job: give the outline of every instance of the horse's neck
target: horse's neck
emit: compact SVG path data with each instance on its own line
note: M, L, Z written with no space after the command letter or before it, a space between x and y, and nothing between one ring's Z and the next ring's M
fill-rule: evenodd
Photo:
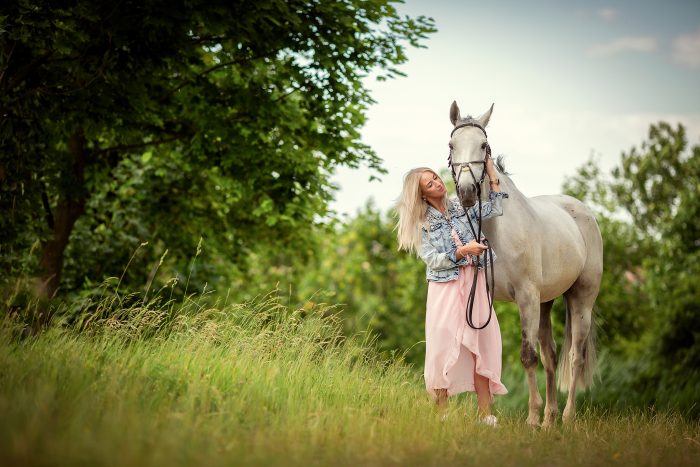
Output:
M529 201L527 197L518 189L512 180L509 176L504 174L497 170L501 191L507 193L509 197L507 203L510 205L529 206Z
M517 212L531 212L531 206L529 200L516 186L510 177L497 170L501 191L508 193L508 198L502 201L503 209L503 215L493 218L494 222L490 222L485 229L487 234L491 237L495 237L501 232L507 233L510 229L517 228L517 219L521 219L524 217L513 215Z

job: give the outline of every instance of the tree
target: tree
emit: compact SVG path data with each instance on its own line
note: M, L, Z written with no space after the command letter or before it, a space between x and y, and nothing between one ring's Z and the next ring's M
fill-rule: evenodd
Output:
M598 396L616 404L624 401L644 405L672 405L693 416L700 414L696 404L697 386L700 382L700 271L700 200L697 195L700 188L700 145L689 148L684 128L662 122L650 126L647 141L623 154L619 165L612 170L610 178L605 178L587 163L566 186L569 193L583 197L598 208L601 228L606 248L603 284L598 302L598 314L602 316L609 347L623 362L615 367L616 374L607 374Z
M678 401L686 398L695 402L700 376L700 265L700 201L697 196L700 189L700 146L696 145L689 149L684 128L680 124L675 128L665 123L651 126L648 138L639 151L635 148L623 156L621 165L612 174L621 178L620 183L614 184L615 196L634 218L636 224L656 240L656 252L645 261L648 271L645 287L651 299L650 304L654 312L654 319L651 330L654 336L642 357L653 363L651 369L652 377L646 380L643 392L654 404L659 393L672 395ZM694 408L695 413L699 414L700 410Z
M416 46L434 29L430 18L400 18L390 0L224 2L197 0L186 2L155 0L118 2L17 0L0 8L0 131L2 146L0 157L1 260L6 268L16 267L35 238L41 238L38 266L45 296L54 297L61 282L65 253L77 222L89 214L85 227L92 233L101 226L109 230L125 204L142 232L161 235L165 243L193 244L204 230L225 254L233 257L262 239L263 229L274 239L302 238L317 215L323 215L333 191L328 179L335 167L366 165L382 173L380 158L358 139L366 108L373 102L361 80L376 70L383 79L401 74L395 67L405 61L404 44ZM76 245L74 261L91 255L82 245Z

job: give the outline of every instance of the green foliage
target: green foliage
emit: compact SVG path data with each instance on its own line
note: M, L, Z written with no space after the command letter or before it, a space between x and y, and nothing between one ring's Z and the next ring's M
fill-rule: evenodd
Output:
M608 357L603 366L601 388L595 397L602 403L616 406L628 404L680 407L692 416L698 416L697 388L700 383L700 257L698 250L700 243L700 200L697 195L700 188L700 145L689 150L684 129L680 124L675 129L665 122L650 126L648 141L622 155L620 166L613 169L611 179L605 178L587 163L566 186L568 192L584 199L598 208L600 224L605 244L605 268L601 293L597 302L597 311Z
M310 269L319 272L305 275L298 284L300 294L308 294L316 290L327 291L321 297L344 306L347 326L352 331L368 329L377 334L379 348L386 352L404 352L407 360L416 363L421 362L424 354L424 332L425 300L427 288L424 264L413 256L399 251L394 229L395 219L392 213L385 217L369 204L352 219L342 225L335 236L325 238L316 262Z
M301 245L319 217L324 217L333 188L328 179L335 167L365 165L382 174L380 158L359 139L367 107L373 102L361 80L374 72L385 78L400 75L396 67L406 60L404 46L417 46L434 29L430 18L399 18L391 0L353 1L165 2L161 0L114 2L77 0L59 3L40 0L19 0L0 7L0 132L3 147L0 156L0 265L5 269L37 271L55 288L59 286L64 254L69 265L62 291L76 290L105 275L119 275L127 254L145 240L151 243L131 269L142 276L145 266L169 248L169 260L181 270L202 235L216 256L237 263L251 248L272 238L290 247ZM40 238L41 261L27 259L29 246ZM213 268L220 272L227 268L214 260Z

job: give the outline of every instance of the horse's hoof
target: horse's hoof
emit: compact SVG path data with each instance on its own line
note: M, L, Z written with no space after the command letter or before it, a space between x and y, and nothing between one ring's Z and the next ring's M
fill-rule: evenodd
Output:
M557 417L557 413L549 413L545 415L542 427L546 429L552 426L556 425Z
M556 423L556 422L546 420L542 423L541 428L544 430L548 430L557 424Z

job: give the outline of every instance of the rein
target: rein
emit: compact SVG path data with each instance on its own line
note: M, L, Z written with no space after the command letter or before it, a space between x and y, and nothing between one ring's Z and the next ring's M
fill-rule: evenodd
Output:
M457 192L459 189L459 181L464 167L468 168L473 180L473 184L476 190L476 195L478 202L478 212L477 227L476 232L472 222L468 210L470 207L462 205L465 211L469 226L476 241L480 242L481 238L482 212L481 188L486 172L485 168L487 161L491 155L491 151L490 146L486 143L486 152L484 160L459 163L452 163L452 148L450 144L450 152L448 158L448 163ZM484 237L483 242L487 247L484 264L486 289L489 306L489 313L488 318L482 326L475 326L473 319L473 310L476 294L476 290L478 278L478 260L474 268L474 277L467 302L467 306L465 311L467 324L473 329L477 330L485 328L489 323L492 317L493 294L495 287L495 281L493 263L493 250L489 244L488 239ZM473 121L467 121L455 126L450 135L451 138L457 129L469 126L479 128L487 138L486 130L479 124ZM483 164L481 176L478 182L471 167L472 164ZM488 266L491 261L491 284L489 287L489 280L488 275L489 267Z

